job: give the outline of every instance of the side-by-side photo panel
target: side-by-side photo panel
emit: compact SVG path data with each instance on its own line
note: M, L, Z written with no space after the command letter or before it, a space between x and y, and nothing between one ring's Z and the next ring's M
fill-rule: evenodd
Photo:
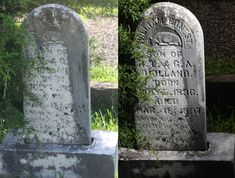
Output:
M52 0L16 0L6 1L0 1L0 137L0 177L7 178L29 178L118 178L118 173L118 69L118 0Z
M235 106L234 102L235 94L235 75L234 42L234 36L232 30L235 26L232 22L235 10L234 1L215 1L207 0L197 1L173 0L169 2L162 2L154 0L119 0L119 112L119 178L218 178L225 177L234 178L235 120Z

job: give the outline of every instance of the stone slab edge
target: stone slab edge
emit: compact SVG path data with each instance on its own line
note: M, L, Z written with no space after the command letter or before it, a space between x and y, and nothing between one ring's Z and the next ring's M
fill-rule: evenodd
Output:
M15 164L21 163L30 167L31 170L34 170L34 166L37 173L31 172L33 175L46 177L50 177L54 175L53 171L62 172L62 176L71 177L88 178L94 168L93 174L98 178L109 178L114 177L116 169L117 171L118 136L118 132L104 131L92 131L92 136L94 139L93 144L89 146L70 145L48 144L35 144L21 145L17 144L13 145L0 144L0 175L8 175L9 172L14 171L15 168L20 168L19 165L12 165ZM6 170L6 159L4 162L4 154L10 155L14 155L14 163L8 163L13 170L8 170L9 165ZM101 174L98 170L102 168L105 170L110 172L105 176L104 170ZM50 164L48 163L53 162L55 168L53 168L45 164ZM40 167L45 169L40 171L36 170ZM38 166L40 161L42 161L42 165ZM63 176L63 169L65 170L65 174ZM95 168L91 166L95 164ZM48 170L44 167L48 166ZM68 168L72 168L68 172ZM18 176L22 176L20 172ZM16 154L18 158L15 158ZM75 169L75 175L73 172ZM49 160L52 158L54 160ZM67 176L67 172L69 173ZM22 175L24 176L27 174Z
M114 90L118 90L118 83L108 82L98 82L92 81L90 82L90 86L92 89L103 90L101 89L106 90L110 89Z
M208 137L209 149L205 151L155 151L143 150L141 151L132 149L122 148L119 149L119 160L126 160L124 161L133 160L146 160L167 161L226 161L234 163L235 157L235 134L221 133L208 133L207 136Z

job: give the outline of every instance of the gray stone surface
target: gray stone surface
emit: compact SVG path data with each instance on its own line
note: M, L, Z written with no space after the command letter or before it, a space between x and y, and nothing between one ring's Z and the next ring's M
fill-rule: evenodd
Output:
M97 111L100 109L111 109L112 107L117 110L118 106L118 85L117 83L103 82L92 82L90 83L91 87L91 107L92 111Z
M56 5L50 4L41 6L35 9L30 13L25 22L27 28L32 38L30 43L25 50L26 54L34 64L36 71L30 76L26 74L24 78L28 90L38 101L32 100L31 94L24 97L24 113L29 125L35 129L36 136L39 141L43 143L75 144L88 145L91 143L90 114L90 99L89 76L88 45L88 40L87 33L81 20L75 12L68 8L61 5Z
M231 178L235 177L234 161L235 153L235 134L219 133L208 133L209 150L203 151L152 151L146 150L138 151L136 150L123 148L119 149L119 176L123 178L130 178L128 177L137 178L180 178L222 178Z
M140 59L136 59L136 65L139 72L148 77L150 76L150 80L146 86L144 86L145 92L151 95L152 100L148 102L140 100L136 105L135 112L135 123L140 135L144 137L149 143L152 149L159 150L206 150L206 118L205 95L204 51L203 33L200 24L194 15L185 8L173 3L166 2L154 4L145 12L144 16L137 29L136 34L136 38L139 42L140 47L139 50L143 50L144 56Z
M71 145L53 144L40 144L36 145L34 144L22 145L18 144L12 145L0 145L0 176L8 178L9 177L19 177L23 178L27 177L42 178L55 178L59 177L72 178L115 178L115 174L116 166L118 136L117 132L99 131L93 131L92 134L94 141L92 145L86 146Z

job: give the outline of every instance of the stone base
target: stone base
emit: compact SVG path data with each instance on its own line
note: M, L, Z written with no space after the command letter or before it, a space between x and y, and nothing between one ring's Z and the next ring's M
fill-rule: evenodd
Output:
M139 151L131 149L121 148L119 151L119 176L122 178L231 178L235 177L234 157L235 147L235 134L217 133L208 133L207 138L208 136L209 148L207 151L143 151Z
M27 145L3 145L5 144L0 145L0 177L20 177L24 178L28 177L45 178L55 178L59 177L70 178L114 178L115 176L117 159L117 151L118 135L116 132L100 131L93 131L92 136L94 139L93 144L89 146L63 145L47 144L41 144L35 145L31 144Z
M117 83L103 82L92 82L90 83L91 87L91 107L92 111L95 111L104 108L110 108L113 106L115 109L118 108L118 85Z

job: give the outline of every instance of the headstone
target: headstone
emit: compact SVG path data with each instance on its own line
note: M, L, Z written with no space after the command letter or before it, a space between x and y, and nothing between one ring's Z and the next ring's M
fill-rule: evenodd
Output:
M77 14L68 8L61 5L52 4L41 6L32 11L26 19L25 24L29 32L30 38L30 43L26 46L25 53L29 63L32 63L33 70L24 70L28 72L23 74L27 92L24 96L24 114L29 126L34 130L21 129L15 134L11 133L7 134L0 146L0 177L33 177L37 178L41 177L98 178L114 178L116 174L117 151L118 136L117 132L107 131L91 131L90 126L90 100L88 48L88 39L86 31L80 19Z
M28 30L32 37L32 39L26 50L26 54L34 65L34 73L31 75L25 75L24 78L28 92L31 94L24 97L24 111L25 117L29 124L33 128L38 140L43 143L75 144L80 145L89 145L91 142L90 115L90 92L89 81L88 40L87 33L81 20L75 12L64 6L51 4L42 6L32 11L27 18L25 23Z
M136 34L136 38L139 42L140 48L144 50L144 57L140 59L136 59L137 70L145 76L150 77L148 84L142 88L152 97L150 101L140 101L136 104L135 113L135 123L139 134L147 140L153 150L206 150L206 118L205 95L204 51L203 33L200 24L194 15L185 8L173 3L164 2L153 5L145 12L144 17L137 28Z

